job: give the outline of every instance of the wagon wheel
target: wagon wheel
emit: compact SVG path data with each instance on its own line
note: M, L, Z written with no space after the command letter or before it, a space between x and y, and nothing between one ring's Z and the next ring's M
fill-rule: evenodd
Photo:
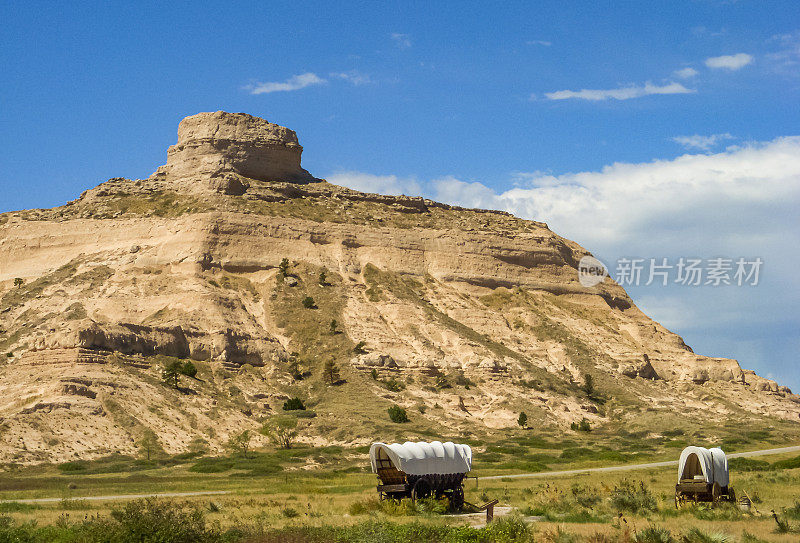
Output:
M712 502L715 506L720 500L721 496L721 489L720 485L716 482L715 482L712 487Z
M425 479L418 479L414 484L411 493L412 503L415 503L417 499L426 497L430 494L431 486L429 482Z
M457 486L451 493L449 497L450 506L451 512L457 512L461 511L464 505L464 491L462 486Z

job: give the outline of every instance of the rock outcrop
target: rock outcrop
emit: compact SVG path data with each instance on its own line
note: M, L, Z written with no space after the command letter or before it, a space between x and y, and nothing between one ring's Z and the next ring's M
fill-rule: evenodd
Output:
M249 180L270 181L308 182L314 179L301 165L302 148L295 132L287 128L247 114L218 111L195 114L180 121L178 132L178 142L169 148L166 165L159 168L153 177L157 180L165 180L191 190L214 190L225 194L240 195L247 190Z
M304 431L313 442L359 443L371 441L375 412L384 412L386 400L418 411L420 419L443 431L486 432L513 426L520 410L538 418L538 424L565 430L585 416L595 424L626 420L665 408L676 413L693 413L699 402L714 402L732 416L759 416L798 421L800 402L788 389L740 368L736 360L697 355L677 335L645 316L612 278L588 289L578 282L577 263L589 251L551 231L545 223L523 220L503 212L457 208L421 198L360 193L314 178L299 165L302 150L293 131L247 114L203 113L184 119L166 165L146 180L111 179L62 207L0 214L0 352L7 363L0 367L0 416L11 431L0 435L0 457L23 462L128 451L147 429L159 434L167 452L184 452L192 440L203 440L213 449L221 448L232 428L256 427L259 418L281 408L282 398L302 394L315 401L318 414ZM185 383L195 394L176 395L161 384L160 366L173 359L191 360L202 370L204 379ZM342 389L359 397L342 413L338 393L320 385L323 366L332 360L343 370ZM574 395L588 373L618 405L597 410ZM67 435L69 431L92 437L79 443Z

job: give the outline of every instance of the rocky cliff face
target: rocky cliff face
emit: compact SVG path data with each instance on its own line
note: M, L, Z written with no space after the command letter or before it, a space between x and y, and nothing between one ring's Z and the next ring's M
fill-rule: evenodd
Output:
M259 118L242 113L214 112L194 115L181 120L178 130L178 142L168 149L167 164L154 173L154 178L165 180L173 186L195 191L209 189L229 194L242 195L248 184L243 180L305 182L313 180L312 176L300 166L302 150L294 131Z
M178 143L169 149L167 163L147 180L112 179L60 208L0 215L0 348L8 362L0 368L0 388L14 392L0 398L0 416L8 431L0 434L0 457L31 461L132 450L140 436L155 431L166 451L179 452L198 441L217 449L231 431L253 426L290 395L302 395L319 415L307 422L306 437L316 442L367 442L385 425L380 415L391 402L415 408L429 431L479 433L511 426L522 409L542 425L563 428L584 417L603 425L633 420L649 410L689 411L710 403L726 415L798 420L800 404L790 391L742 369L735 360L698 356L677 336L643 314L611 278L591 289L579 285L575 266L587 250L553 233L544 223L522 220L505 213L457 208L422 199L359 193L315 179L300 167L301 148L293 131L248 115L218 112L197 114L180 122ZM184 380L192 395L159 384L159 367L172 358L195 360L204 380ZM589 373L611 401L598 410L578 387ZM342 368L344 384L325 387L320 370L331 359ZM77 444L75 429L94 429Z

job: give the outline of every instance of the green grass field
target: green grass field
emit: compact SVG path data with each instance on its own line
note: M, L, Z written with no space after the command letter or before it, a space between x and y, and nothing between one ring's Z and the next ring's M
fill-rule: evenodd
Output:
M208 541L655 541L798 541L800 537L800 457L788 454L731 461L731 483L741 495L744 489L754 500L755 510L745 514L733 506L695 506L676 511L673 503L675 467L618 472L466 481L466 501L477 505L493 498L513 510L506 519L487 529L465 527L478 519L442 513L443 505L378 502L365 448L304 448L253 452L248 459L240 455L212 458L187 455L146 460L119 456L96 461L20 468L7 467L0 475L0 500L0 531L0 541L139 541L118 535L137 530L131 524L181 526L195 534L188 539L177 532L148 541ZM632 457L584 443L584 447L529 436L493 446L476 455L473 475L512 474L534 467L540 470L557 470L678 457L675 449L643 457ZM204 491L228 491L225 495L201 496L161 500L158 504L113 500L92 501L81 498L93 496ZM538 450L540 456L516 462L522 451ZM21 500L46 497L58 499L49 503L25 503ZM784 524L785 534L772 516L773 509ZM314 469L298 469L313 460Z

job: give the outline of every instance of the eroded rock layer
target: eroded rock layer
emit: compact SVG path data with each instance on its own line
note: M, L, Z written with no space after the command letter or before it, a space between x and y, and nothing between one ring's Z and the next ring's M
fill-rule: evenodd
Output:
M412 409L429 431L482 433L514 426L518 412L524 410L542 426L564 429L586 417L594 424L626 424L650 412L688 413L707 405L723 416L799 420L800 402L788 389L742 369L735 360L697 355L676 335L643 314L620 286L608 278L592 289L579 285L576 266L586 249L555 234L542 222L526 221L501 212L457 208L415 197L364 194L317 180L300 167L301 148L294 131L248 115L219 112L197 114L180 122L178 143L169 149L167 164L146 180L111 179L59 208L0 214L0 348L6 363L0 367L0 423L9 430L0 434L0 457L25 462L132 451L140 437L154 431L166 452L181 452L199 442L217 451L232 431L257 425L291 395L301 394L318 413L305 421L304 440L315 443L361 443L373 440L377 414L393 403ZM196 363L200 375L174 390L161 382L160 368L173 359ZM608 402L595 405L580 386L590 374ZM325 379L322 368L333 360L344 377L333 387Z

